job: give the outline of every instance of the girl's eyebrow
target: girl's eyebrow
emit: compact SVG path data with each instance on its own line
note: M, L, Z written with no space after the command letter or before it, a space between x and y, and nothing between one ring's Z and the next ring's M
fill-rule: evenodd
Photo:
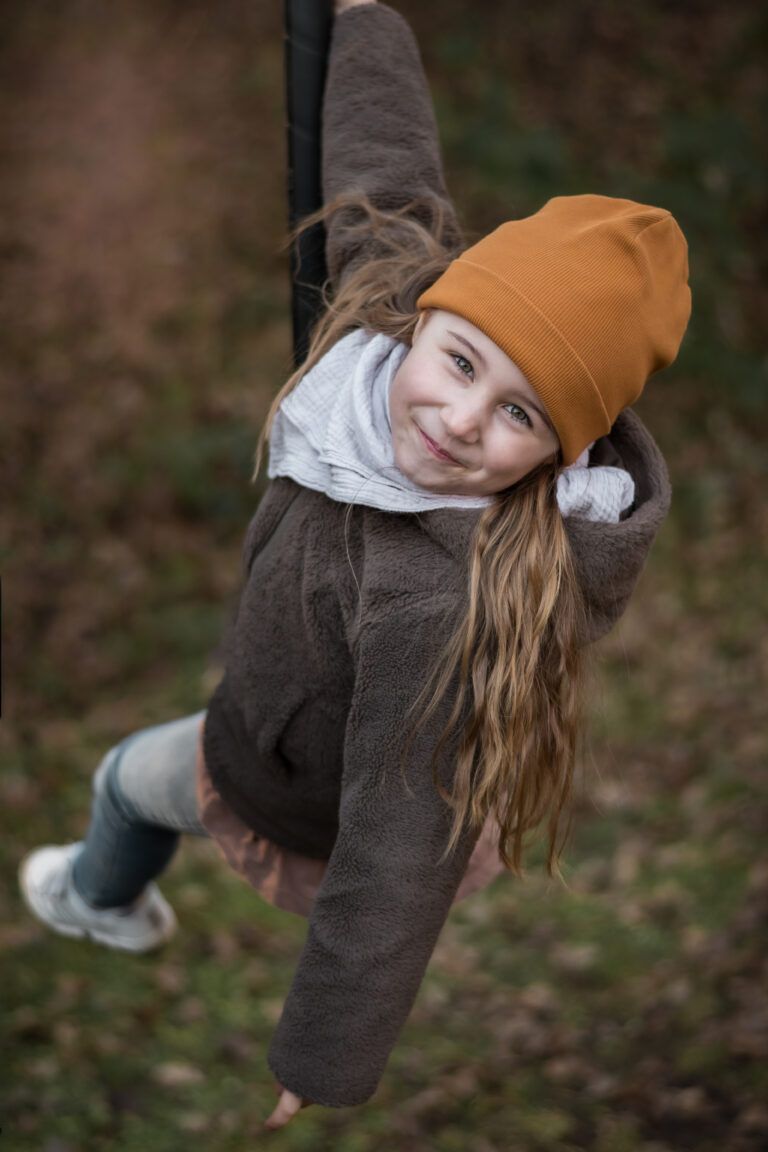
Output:
M554 428L545 410L535 401L527 397L519 396L520 406L524 409L533 409L538 415L544 425L554 432ZM517 401L512 402L517 404Z
M479 362L483 369L487 369L487 363L481 352L467 339L458 333L452 331L448 331L448 335L452 337L467 348Z

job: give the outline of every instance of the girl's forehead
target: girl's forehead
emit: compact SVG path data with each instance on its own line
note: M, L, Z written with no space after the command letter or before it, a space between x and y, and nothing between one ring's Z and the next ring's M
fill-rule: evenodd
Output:
M470 343L473 347L474 351L490 364L494 363L497 367L512 366L515 371L520 371L509 356L487 335L473 323L461 315L440 309L430 309L425 316L425 323L431 323L442 333L449 333Z
M435 333L452 337L465 346L480 361L479 366L505 373L516 379L526 380L521 371L515 363L495 342L473 323L460 315L439 309L432 309L432 319L425 315L425 323L433 324Z

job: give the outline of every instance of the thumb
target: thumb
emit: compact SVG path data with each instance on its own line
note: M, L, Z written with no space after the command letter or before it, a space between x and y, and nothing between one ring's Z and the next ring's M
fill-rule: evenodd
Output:
M280 1098L273 1112L265 1122L265 1127L273 1130L285 1126L300 1110L304 1104L303 1098L276 1084L276 1088L280 1093Z

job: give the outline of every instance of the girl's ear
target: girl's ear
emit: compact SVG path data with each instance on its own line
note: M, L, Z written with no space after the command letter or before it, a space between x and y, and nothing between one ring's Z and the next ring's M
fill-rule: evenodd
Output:
M420 314L417 322L414 328L411 339L411 345L417 338L424 326L428 317L432 310L430 309L424 309Z

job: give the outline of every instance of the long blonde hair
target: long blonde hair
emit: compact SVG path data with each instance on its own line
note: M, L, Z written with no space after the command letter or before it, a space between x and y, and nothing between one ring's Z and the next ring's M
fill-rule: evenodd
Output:
M498 855L509 870L521 874L523 852L530 842L548 833L548 871L555 871L564 840L560 825L571 788L579 730L582 674L579 641L583 619L583 607L565 529L556 501L557 457L544 463L494 500L479 517L472 539L467 611L436 664L414 707L409 741L444 699L454 700L450 717L433 753L432 768L437 789L454 810L447 854L453 851L466 828L478 831L491 812L499 825ZM410 343L419 315L415 302L462 250L438 201L418 202L391 213L378 210L362 195L340 198L303 223L304 228L342 213L344 243L354 252L357 235L365 240L367 259L351 269L333 296L324 290L324 309L312 335L307 359L276 395L258 444L257 472L278 406L299 380L345 334L362 327ZM438 758L450 736L460 734L452 791L446 791L438 776Z
M579 638L583 628L583 606L566 532L556 501L557 461L549 461L537 468L482 512L472 538L468 609L416 704L417 730L452 689L455 693L452 712L432 757L436 787L455 811L446 854L454 848L466 824L477 831L492 811L499 829L498 852L507 869L521 875L523 849L540 835L543 822L548 834L548 872L555 872L565 836L560 833L561 819L572 785L576 749L580 727L582 674ZM438 776L438 758L443 746L463 719L452 793L445 790Z

